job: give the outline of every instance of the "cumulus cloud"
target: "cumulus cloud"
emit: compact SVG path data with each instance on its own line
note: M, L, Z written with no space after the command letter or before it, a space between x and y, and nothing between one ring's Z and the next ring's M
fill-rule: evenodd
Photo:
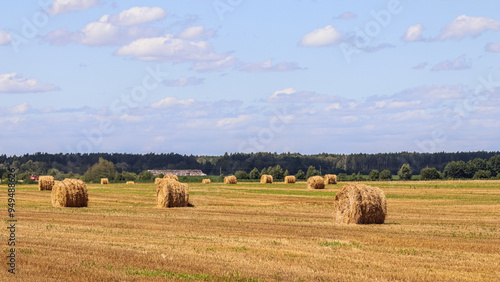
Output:
M11 40L11 38L10 34L5 32L5 31L0 30L0 46L2 45L6 45L10 44Z
M167 12L163 8L157 7L134 7L123 11L116 15L109 16L108 22L109 22L115 25L122 26L127 26L143 24L149 22L163 19L167 16Z
M500 52L500 40L499 42L493 43L489 43L485 46L485 50L488 52Z
M196 102L193 98L191 98L184 100L179 99L175 97L167 97L157 102L151 104L152 109L153 108L164 108L181 107L185 107L190 105Z
M357 18L357 15L354 13L347 11L349 12L345 12L336 17L333 18L336 19L344 19L346 20L353 19Z
M461 15L456 18L449 24L445 26L442 30L438 40L455 39L459 40L467 36L477 37L486 31L500 31L500 21L489 18L483 17L470 17L465 15Z
M40 83L37 79L31 78L26 78L16 73L7 73L5 74L0 74L0 93L16 93L39 92L45 92L60 89L56 86L51 84L46 84Z
M25 103L22 103L13 107L10 109L10 113L15 114L22 114L28 111L31 107L27 102L23 102Z
M403 37L403 40L408 42L421 41L423 40L422 35L423 30L423 26L421 24L418 24L410 26Z
M322 28L317 29L312 32L305 35L301 40L299 44L301 46L327 46L336 44L340 42L342 38L341 33L331 25L329 25Z
M267 97L266 101L276 103L332 103L341 101L344 102L347 100L341 98L329 95L321 94L315 92L309 91L297 91L292 87L276 91Z
M68 13L74 11L85 10L91 7L95 6L99 4L99 0L54 0L50 7L50 12L51 14L56 15Z
M441 62L433 66L431 70L434 71L444 71L457 70L461 70L470 69L471 67L470 63L467 61L465 55L462 55L452 61L449 60Z
M162 81L163 85L171 87L179 87L190 86L199 85L203 84L204 80L204 78L194 77L181 77L177 79L166 79Z
M197 62L192 65L190 69L196 71L202 72L209 71L213 71L231 67L235 66L238 62L238 61L235 57L227 55L227 56L222 58L218 60L210 60L199 62Z
M241 67L241 70L247 72L276 72L291 71L300 70L304 68L299 67L297 63L291 62L284 62L278 63L273 65L271 59L260 62L246 64Z
M194 26L186 29L177 35L178 38L189 40L195 40L204 37L210 37L214 36L215 32L214 30L207 30L202 26Z

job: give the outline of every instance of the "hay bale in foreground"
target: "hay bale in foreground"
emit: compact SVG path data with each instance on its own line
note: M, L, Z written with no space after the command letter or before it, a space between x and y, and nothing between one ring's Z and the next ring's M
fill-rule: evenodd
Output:
M325 187L324 181L323 177L319 176L311 176L307 181L307 188L310 189L324 189Z
M101 185L109 184L109 182L108 178L101 178Z
M155 184L157 184L164 178L155 178Z
M133 181L128 181L126 182L127 186L129 184L135 184L135 182Z
M291 183L289 184L294 183L296 182L296 180L295 176L286 176L284 180L285 182L286 183Z
M179 181L178 177L176 175L168 174L166 176L165 174L163 178L166 179L171 179L177 181Z
M54 181L54 177L52 176L40 176L38 182L40 191L47 190L52 190L53 187L55 183Z
M385 194L382 190L377 187L368 186L363 184L354 183L345 185L335 197L334 208L334 219L335 223L340 224L383 224L387 213L387 206Z
M337 184L337 176L333 174L326 174L324 178L324 181L325 185L330 184Z
M233 175L229 176L228 176L224 178L224 184L237 184L237 178Z
M202 182L202 184L210 184L211 182L211 180L209 179L203 179Z
M157 188L157 206L161 208L180 207L187 207L189 204L189 192L188 185L177 181L173 179L164 179L158 183Z
M56 182L52 190L51 197L53 207L87 207L88 203L88 192L85 184L83 181L74 179L64 179L66 180Z
M261 176L261 178L260 183L264 184L269 183L273 183L273 177L271 175L267 175L265 174Z

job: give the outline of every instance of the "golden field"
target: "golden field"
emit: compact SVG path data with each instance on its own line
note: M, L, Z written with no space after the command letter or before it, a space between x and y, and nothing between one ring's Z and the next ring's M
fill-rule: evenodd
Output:
M38 191L37 185L18 185L16 191L16 233L17 275L8 274L6 264L2 263L0 280L39 281L154 281L177 280L240 281L297 281L332 280L353 281L382 280L429 281L451 280L458 281L498 281L500 274L500 181L437 181L433 182L365 182L383 189L387 197L388 215L384 225L334 225L333 220L333 201L335 194L343 184L329 185L323 190L306 190L306 183L284 184L239 183L235 185L189 183L190 201L196 207L161 209L156 207L156 184L87 184L89 201L87 208L54 208L51 204L51 191ZM0 204L3 213L2 250L7 256L7 185L0 185Z

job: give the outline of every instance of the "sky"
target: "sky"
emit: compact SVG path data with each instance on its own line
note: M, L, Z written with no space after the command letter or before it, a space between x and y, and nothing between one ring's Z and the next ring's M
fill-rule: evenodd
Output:
M259 152L340 153L419 152L500 151L500 1L475 2L458 0L414 1L236 0L131 1L91 0L36 0L17 5L5 2L0 6L0 154L117 152L124 153L174 153L204 155L220 155L226 152Z

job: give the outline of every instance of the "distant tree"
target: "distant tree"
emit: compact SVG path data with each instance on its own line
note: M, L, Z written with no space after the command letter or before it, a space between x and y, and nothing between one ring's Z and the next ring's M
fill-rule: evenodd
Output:
M272 175L274 179L283 179L284 177L284 173L280 165L277 165L270 170L270 172L268 169L268 174Z
M412 176L412 172L410 168L409 164L403 164L401 168L398 172L398 176L399 176L401 180L410 180Z
M443 171L444 177L447 178L465 178L466 176L466 171L465 173L466 167L466 163L463 161L452 161L447 164Z
M497 155L490 158L487 163L487 168L491 173L493 175L500 173L500 155Z
M289 169L285 170L284 177L291 175L290 174L288 170Z
M249 177L248 173L242 170L238 171L235 174L236 178L239 179L249 179Z
M295 174L296 179L305 179L306 177L306 173L305 175L304 171L300 170L299 169L296 175Z
M251 172L250 170L249 177L251 179L260 179L260 174L259 170L255 167Z
M55 177L59 174L61 173L58 169L54 168L52 168L48 170L47 175Z
M30 178L32 174L30 171L25 171L17 176L17 177L19 180L23 180L23 184L33 184L36 182Z
M467 178L471 178L477 171L482 170L488 170L487 163L487 161L483 159L479 158L475 158L474 160L471 160L467 162L465 167L464 169L465 175Z
M357 174L353 173L348 177L349 182L350 181L357 181Z
M486 170L479 170L474 174L473 179L490 179L491 177L491 172Z
M145 170L145 171L140 172L137 177L136 180L143 182L149 182L153 180L154 179L154 175L149 171Z
M157 178L164 178L164 174L163 173L159 173L161 174L158 174Z
M263 168L260 174L261 174L261 176L265 174L268 174L268 172L266 168Z
M375 169L373 170L369 173L369 179L373 181L375 181L379 179L379 174L380 174L378 170Z
M347 174L345 173L339 173L338 176L338 181L347 181L348 179Z
M306 174L306 179L308 179L313 176L320 175L320 172L317 170L316 170L314 166L309 166L309 167Z
M100 182L101 177L102 178L107 178L111 181L115 179L117 175L117 172L113 163L102 158L99 158L99 162L95 164L89 169L85 173L83 177L84 181L89 182L87 181Z
M379 177L380 180L390 180L392 179L392 175L390 171L388 170L384 170L380 172Z
M135 181L137 178L137 174L129 172L124 171L121 173L119 173L116 179L116 180L121 181ZM162 176L161 178L163 178Z
M420 172L420 179L423 180L432 180L441 179L441 173L435 168L422 168Z

